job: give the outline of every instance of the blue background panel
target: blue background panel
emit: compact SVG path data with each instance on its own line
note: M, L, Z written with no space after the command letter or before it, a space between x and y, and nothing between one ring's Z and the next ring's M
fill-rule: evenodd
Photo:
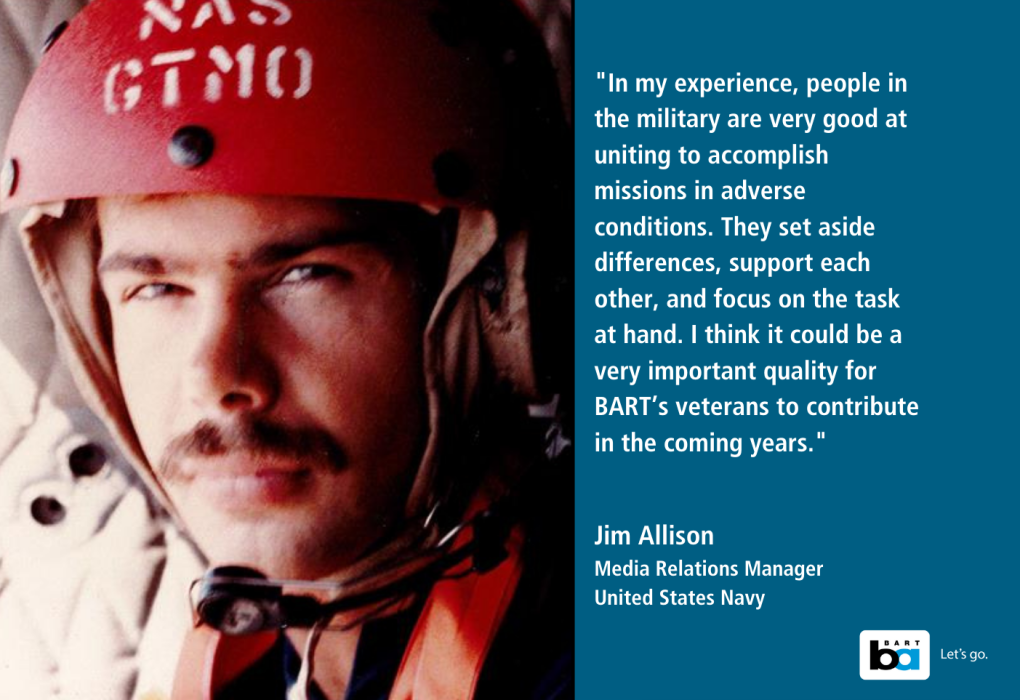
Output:
M1017 530L1017 349L1016 94L1016 3L744 3L578 2L576 11L577 255L577 487L576 514L578 697L585 698L863 698L1016 697L1017 623L1015 545ZM874 382L789 382L777 388L758 382L597 382L594 366L665 364L800 364L813 360L842 366L849 360L878 367ZM595 258L619 250L655 256L712 256L719 263L744 256L867 256L872 264L869 274L788 274L759 280L738 273L596 273ZM763 127L757 130L595 129L595 111L646 112L662 107L717 113L796 112L819 114L812 133ZM825 329L831 324L902 330L901 345L713 345L688 343L690 324ZM859 678L858 635L863 630L927 630L931 636L929 680L895 684ZM700 290L807 294L822 287L851 299L846 310L808 309L666 310L665 294ZM595 416L596 396L630 396L669 400L769 401L769 417ZM828 150L828 166L711 166L705 157L711 148L788 148L791 142ZM671 90L676 77L729 77L788 76L799 89L797 96L728 94L700 98ZM635 220L643 216L707 222L712 238L612 238L595 236L595 222ZM712 184L715 200L595 202L596 184ZM917 417L812 417L804 414L807 401L868 397L917 401ZM778 221L839 220L844 216L875 222L874 238L777 238ZM714 593L714 606L597 606L595 590ZM595 329L624 325L686 328L681 345L594 345ZM907 112L907 129L849 129L823 134L820 122L824 113L871 112ZM723 184L803 184L806 201L724 202L719 196ZM714 532L714 546L636 546L641 527L659 523ZM595 149L639 145L673 150L671 167L594 164ZM807 77L857 77L864 71L883 80L878 95L803 95ZM707 436L743 436L744 455L666 453L661 446L666 437ZM738 564L740 577L665 578L653 575L656 560ZM743 577L744 562L824 564L822 576L800 580ZM659 311L595 309L595 295L618 289L655 295ZM750 456L749 437L805 437L813 452ZM770 240L722 237L721 216L774 222ZM900 292L899 310L857 310L852 293L886 291ZM595 561L625 564L633 558L652 567L651 577L597 577ZM762 609L719 605L723 588L766 594ZM658 440L655 454L625 454L618 437L632 431ZM598 547L592 544L599 526L632 531L632 546ZM632 92L636 76L670 78L663 98ZM988 660L940 661L940 649L984 650ZM631 79L628 95L610 94L599 70ZM700 149L702 164L682 167L675 151L681 147ZM798 417L776 416L776 397L801 403ZM617 438L613 454L595 453L594 433ZM908 80L907 93L888 94L888 72Z

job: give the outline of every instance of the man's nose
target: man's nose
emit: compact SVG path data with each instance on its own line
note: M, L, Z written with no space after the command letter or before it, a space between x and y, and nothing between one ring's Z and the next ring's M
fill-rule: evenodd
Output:
M195 340L187 372L186 389L192 402L204 409L225 413L266 411L275 403L278 392L278 378L275 366L265 349L257 315L242 299L222 298L209 305L195 330Z

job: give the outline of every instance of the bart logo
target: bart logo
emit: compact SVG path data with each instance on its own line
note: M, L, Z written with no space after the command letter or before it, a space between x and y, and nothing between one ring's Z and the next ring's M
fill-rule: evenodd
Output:
M930 648L928 632L923 630L905 631L892 631L864 630L860 636L860 677L866 680L926 680L930 674L929 655Z

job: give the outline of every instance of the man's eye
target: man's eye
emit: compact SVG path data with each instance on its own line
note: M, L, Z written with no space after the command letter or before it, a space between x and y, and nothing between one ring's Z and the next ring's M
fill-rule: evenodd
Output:
M316 264L308 264L293 267L286 271L279 281L279 283L284 285L293 284L298 284L326 278L342 278L347 275L344 271L332 266Z
M151 283L129 289L124 297L126 301L151 301L172 296L178 296L184 293L184 289L176 285L169 283Z

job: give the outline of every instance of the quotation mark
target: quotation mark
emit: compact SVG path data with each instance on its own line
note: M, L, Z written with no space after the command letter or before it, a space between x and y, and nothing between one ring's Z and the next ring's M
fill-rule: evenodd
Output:
M605 72L601 71L597 72L597 79L605 79Z
M825 437L825 433L823 432L818 432L817 435L817 439L824 439Z

